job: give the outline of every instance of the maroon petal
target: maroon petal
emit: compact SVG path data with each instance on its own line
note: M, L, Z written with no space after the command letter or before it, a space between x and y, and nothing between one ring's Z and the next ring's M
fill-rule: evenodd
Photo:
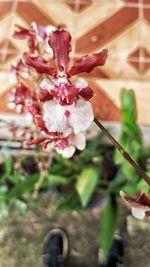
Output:
M33 36L34 37L30 36L32 37L28 38L28 42L29 52L32 54L34 54L35 51L39 51L37 41L35 37Z
M13 37L17 38L18 39L24 39L30 36L34 36L35 34L33 30L24 28L24 27L17 25L15 26L19 29L15 31L13 35Z
M37 138L30 141L26 140L27 141L23 141L25 142L23 143L25 147L29 147L34 144L39 144L45 141L46 140L48 139L44 137L42 138Z
M35 116L42 114L41 113L41 109L38 102L37 102L33 99L31 99L27 104L26 103L28 110L31 114L32 115L34 120L35 120Z
M37 115L35 118L35 122L39 128L47 134L49 134L49 132L46 127L45 124L45 123L41 115Z
M93 90L89 87L85 87L87 88L84 88L80 90L78 95L85 99L87 101L93 97Z
M68 73L72 76L76 74L78 74L84 72L91 72L94 68L98 66L102 66L104 65L108 55L108 53L107 49L105 49L101 52L96 54L88 55L84 56L75 62L75 63L71 68Z
M53 51L55 60L56 63L59 68L63 67L63 68L68 64L69 60L69 52L71 51L70 40L71 42L71 37L69 33L69 32L62 30L57 30L51 34L49 38L49 44Z
M24 53L23 58L23 60L24 64L33 68L38 72L41 73L45 73L51 75L53 75L55 71L51 66L49 62L42 57L40 56L35 57L31 56L27 53Z
M39 98L41 102L45 102L53 99L53 95L50 94L47 89L41 89L40 91Z
M37 115L35 118L35 122L39 128L47 134L53 137L57 137L61 134L60 133L54 132L49 132L46 127L45 124L45 123L41 115Z
M144 207L142 208L148 207L150 210L150 198L144 193L143 192L140 196L134 197L132 197L127 195L123 192L120 192L120 194L123 200L124 200L132 207L142 207L140 208Z
M139 199L138 198L138 203L144 205L149 206L150 208L150 198L144 193L142 194L141 195Z

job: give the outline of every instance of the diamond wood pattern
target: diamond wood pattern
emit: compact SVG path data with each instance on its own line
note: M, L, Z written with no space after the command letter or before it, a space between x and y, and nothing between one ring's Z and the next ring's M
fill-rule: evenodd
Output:
M31 22L34 21L41 25L53 24L54 25L63 25L71 32L73 44L72 61L85 54L99 52L103 47L108 48L109 52L109 57L105 66L101 68L96 69L89 74L81 75L88 80L95 93L92 103L97 117L102 120L111 121L119 121L121 118L119 99L119 92L122 87L130 88L134 89L137 99L138 120L140 124L146 124L150 125L150 92L150 0L61 0L30 0L26 1L22 0L6 1L1 0L0 3L0 112L12 113L8 109L6 103L7 96L11 86L8 80L8 71L12 62L16 61L26 49L26 44L22 41L13 39L12 35L15 23L23 26L28 27Z

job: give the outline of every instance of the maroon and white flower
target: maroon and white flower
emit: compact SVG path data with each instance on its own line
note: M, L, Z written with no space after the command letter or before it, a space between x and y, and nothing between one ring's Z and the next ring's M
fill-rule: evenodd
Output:
M14 109L19 113L23 113L27 110L26 105L28 100L31 99L31 93L29 89L29 88L26 87L23 83L19 83L15 88L13 88L8 96L8 106L10 109Z
M9 76L9 81L13 84L15 84L19 82L20 80L20 78L27 79L31 78L30 77L30 72L29 67L23 64L22 60L19 60L17 64L17 62L15 62L12 64Z
M30 146L34 144L38 144L45 150L49 151L53 149L67 158L71 157L74 153L76 149L83 150L85 146L85 137L83 133L90 125L94 118L92 106L89 101L93 94L92 90L84 79L78 78L76 81L72 80L72 76L84 72L91 72L95 67L104 65L107 57L107 50L105 49L98 53L91 55L87 55L76 61L71 68L68 67L69 63L69 54L71 50L70 42L71 38L70 33L62 29L56 31L54 27L49 26L47 27L37 26L36 23L32 23L30 29L26 29L22 27L18 26L18 31L15 32L14 37L28 40L29 52L24 54L23 58L13 69L16 79L19 83L14 92L13 102L16 106L21 105L22 107L22 111L26 110L32 115L33 121L37 127L37 135L35 135L24 142L25 146ZM32 92L21 83L25 80L20 79L22 69L25 70L26 77L21 77L22 78L31 78L27 75L32 76L32 68L36 70L38 74L39 85L37 82L36 90ZM53 52L56 68L54 68L48 60L40 55L46 52L52 53Z
M143 192L140 196L134 197L132 197L127 195L123 192L120 192L120 194L122 198L131 209L132 215L136 218L140 220L142 220L146 217L150 217L150 198L144 193Z
M21 26L16 25L17 29L14 33L14 37L18 39L27 39L28 42L29 52L32 54L40 52L39 44L40 45L42 45L44 49L44 52L48 53L52 53L52 51L50 47L48 45L49 35L53 32L51 31L55 31L56 29L55 27L51 25L47 25L46 27L42 26L38 26L35 22L32 22L31 25L32 26L28 29L25 28Z
M56 151L60 154L65 158L69 158L72 157L75 152L76 148L81 151L84 150L86 143L84 134L80 133L75 135L70 135L65 141L65 143L63 139L61 142L60 142L56 144L55 145L54 147Z
M78 80L72 84L71 77L76 74L83 72L89 72L93 70L96 66L101 66L105 63L107 56L107 50L104 49L102 52L88 56L85 56L75 62L75 64L68 70L67 66L69 62L69 53L71 49L70 43L71 39L69 32L62 30L56 30L50 35L49 40L49 45L53 51L55 62L57 69L54 69L51 65L49 61L44 58L40 56L35 57L31 56L27 53L24 54L23 60L26 65L32 67L39 73L43 74L47 74L47 78L42 80L40 93L40 101L43 102L43 118L45 125L49 132L61 132L63 133L71 129L72 133L76 134L85 130L89 127L94 118L93 112L91 104L88 100L93 96L92 90L85 81Z

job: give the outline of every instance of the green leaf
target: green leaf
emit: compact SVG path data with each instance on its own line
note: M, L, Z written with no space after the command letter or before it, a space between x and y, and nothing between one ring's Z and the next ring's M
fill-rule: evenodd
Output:
M138 183L137 187L139 192L140 191L145 192L147 194L149 194L150 188L150 187L143 179Z
M36 174L27 176L26 178L25 176L25 181L23 181L15 185L14 186L6 195L6 199L8 200L13 199L15 199L21 196L25 193L30 192L34 189L34 186L37 181L39 177L39 175L37 172Z
M75 211L79 213L81 213L82 208L80 202L79 196L78 196L77 192L73 192L68 195L66 195L61 199L59 199L59 203L58 201L56 208L56 211L71 210Z
M0 195L1 195L5 194L8 190L8 187L5 185L0 185Z
M4 165L4 169L7 174L10 174L12 172L13 168L13 160L10 155L10 151L9 148L5 147L4 147L1 152L5 160Z
M16 174L11 174L8 176L7 174L7 180L11 181L12 183L17 184L18 183L26 180L26 177L22 175L18 170L17 172L14 173Z
M85 207L87 206L96 187L98 182L99 174L98 170L94 168L90 167L92 168L88 167L90 168L83 169L83 170L77 178L76 187L78 194L79 194L82 206Z
M9 216L9 210L8 206L6 202L1 202L0 205L0 219L1 221L5 221L8 220Z
M113 196L110 196L108 201L105 207L105 208L102 219L101 230L100 239L102 252L104 257L106 257L109 251L110 247L112 243L113 237L116 229L117 223L117 218L118 212L116 200Z
M24 201L20 200L14 200L13 202L16 209L22 217L26 217L27 216L28 208L27 210L27 205Z
M124 87L121 91L120 96L121 101L122 113L123 122L128 123L135 123L137 118L136 105L135 97L134 92L133 90L126 90Z
M72 182L72 181L69 177L67 178L63 176L49 174L45 177L48 179L49 185L50 186L65 185L71 184Z

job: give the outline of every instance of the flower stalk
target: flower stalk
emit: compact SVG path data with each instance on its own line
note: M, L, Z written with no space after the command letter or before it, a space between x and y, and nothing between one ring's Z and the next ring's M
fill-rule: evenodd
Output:
M115 139L106 129L95 117L94 121L96 124L104 133L114 145L119 151L122 156L128 161L130 165L132 165L135 170L137 171L140 176L142 176L142 177L149 186L150 184L150 175L149 177L146 173L138 164L127 152Z

